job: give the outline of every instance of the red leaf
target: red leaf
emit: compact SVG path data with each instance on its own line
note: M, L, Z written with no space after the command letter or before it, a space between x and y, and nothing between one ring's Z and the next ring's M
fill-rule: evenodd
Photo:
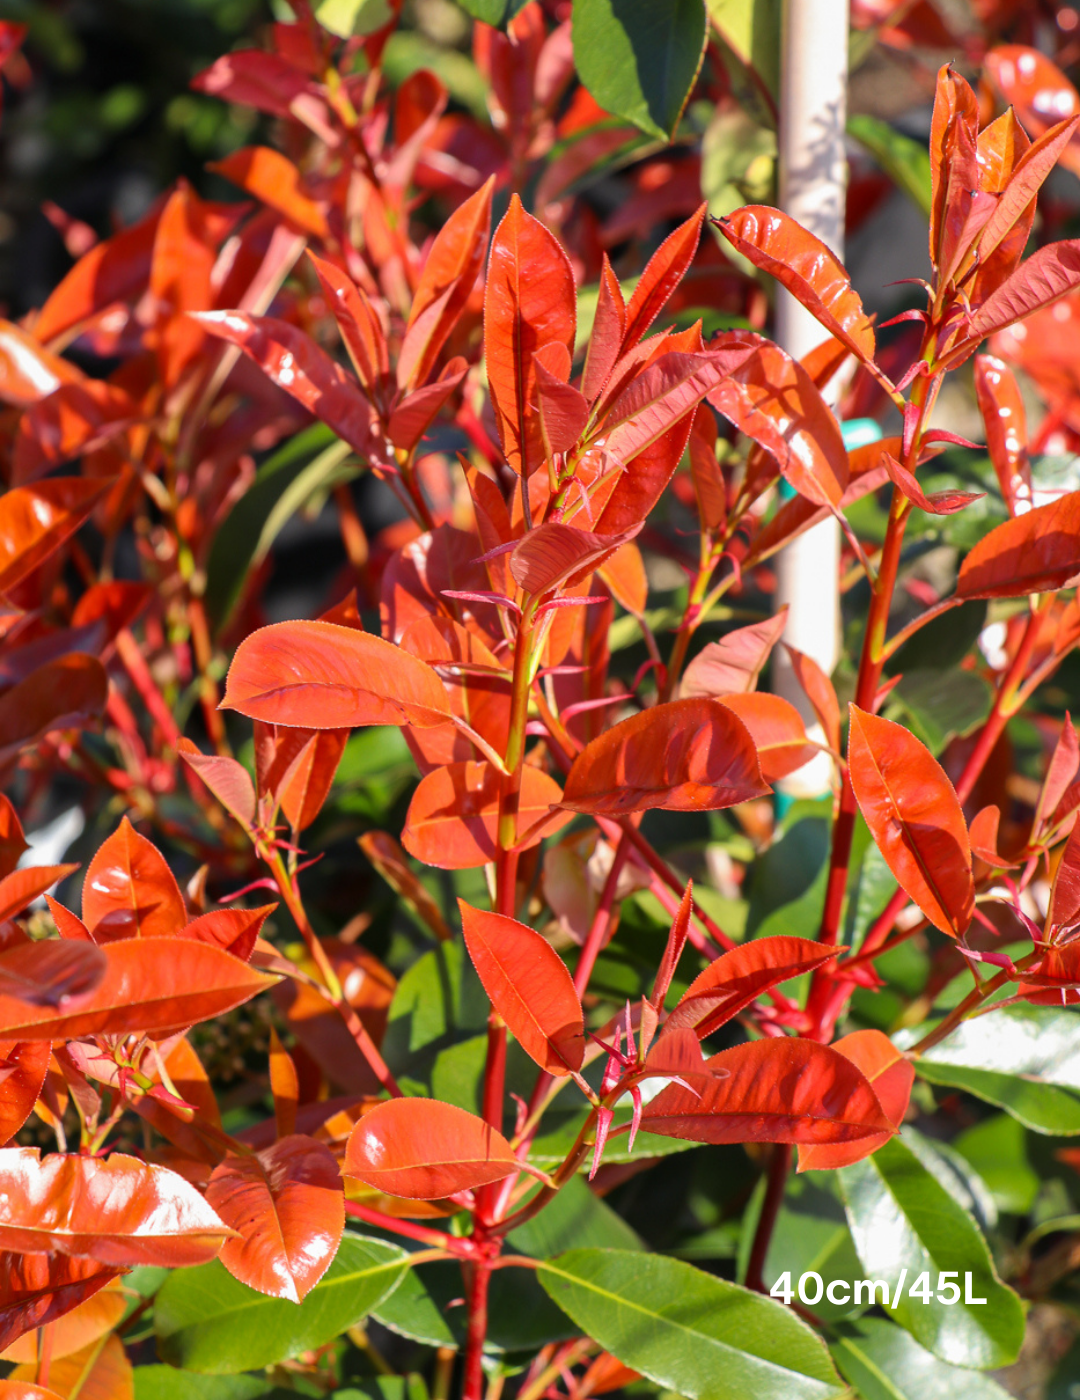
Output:
M450 1104L423 1098L397 1098L378 1104L354 1127L348 1142L343 1172L382 1192L412 1199L436 1199L504 1179L518 1168L517 1160L503 1135L471 1113Z
M107 1345L107 1336L120 1322L128 1308L127 1299L118 1279L111 1270L103 1270L106 1287L93 1289L91 1294L79 1300L77 1290L70 1290L76 1300L70 1308L56 1314L56 1323L51 1327L52 1362L74 1357L74 1353L85 1352L96 1344ZM5 1361L19 1363L25 1372L37 1373L40 1336L35 1330L29 1330L2 1353ZM66 1259L58 1255L37 1255L21 1256L11 1254L8 1258L51 1261L55 1265L65 1264L74 1272L81 1265L91 1261ZM50 1367L50 1383L64 1390L68 1390L61 1366L55 1375ZM100 1394L92 1382L79 1390L79 1395L89 1400ZM108 1400L119 1399L119 1393L109 1390ZM12 1374L18 1377L18 1367Z
M883 451L880 459L892 481L906 498L919 508L929 513L939 515L950 515L956 513L975 501L984 498L985 493L969 493L958 491L945 491L927 496L923 491L914 474L887 451Z
M0 1381L0 1400L65 1400L54 1391L47 1389L27 1381L7 1379Z
M54 885L78 868L77 864L65 864L56 866L30 867L14 870L0 881L0 922L14 918Z
M702 527L708 530L718 530L724 527L727 517L727 489L717 457L716 449L718 436L714 415L706 409L699 409L695 416L689 443L690 468Z
M751 736L740 720L717 700L693 698L658 705L617 724L589 743L573 762L562 799L567 809L594 814L617 816L656 807L687 811L714 810L763 796L771 790L762 778Z
M874 329L844 266L827 245L789 216L779 210L765 206L748 205L715 223L730 243L752 263L778 280L829 332L863 362L872 361L875 353Z
M1061 588L1080 572L1080 491L1073 491L998 526L985 535L965 557L958 576L956 594L963 598L1013 597Z
M191 939L221 949L244 962L249 961L266 918L277 908L276 903L252 909L220 909L203 914L175 932L176 938Z
M191 740L181 738L179 755L193 770L228 811L246 828L252 827L256 814L256 795L250 776L242 764L227 756L202 754Z
M951 64L945 64L938 71L930 140L931 180L931 203L929 246L931 263L936 269L945 260L942 247L958 189L963 194L978 188L977 171L972 169L978 128L978 102L968 82L954 71ZM962 163L956 159L957 145L972 153L961 174L968 176L950 191L950 178L954 166Z
M839 506L849 479L848 458L836 420L806 370L778 347L761 341L753 352L727 375L722 383L708 394L708 402L742 431L775 457L785 478L806 499L818 505Z
M67 540L87 518L109 483L65 476L10 490L0 498L0 593L7 593Z
M781 697L766 693L727 694L719 702L738 716L750 734L756 749L760 770L766 782L773 783L804 766L818 751L812 742L808 741L801 716L792 704Z
M597 565L598 574L617 602L627 611L639 616L645 611L648 598L648 581L641 552L637 545L630 539Z
M787 616L787 605L762 622L733 630L716 642L708 643L693 659L684 672L680 686L680 695L684 698L699 696L719 697L730 694L755 691L762 671L783 631Z
M275 735L272 764L260 778L264 790L272 793L294 830L303 831L318 815L329 793L349 737L349 729L313 730L263 725L257 721L257 728L270 728Z
M76 366L45 349L41 343L10 321L0 319L0 401L21 408L28 408L49 396L63 384L81 382L84 376Z
M460 357L455 357L448 364L438 380L412 392L399 402L390 417L386 432L394 446L406 450L413 448L421 439L439 412L460 386L467 372L466 362Z
M823 965L838 954L838 948L790 936L766 936L736 947L715 960L690 984L666 1022L666 1029L693 1028L701 1039L711 1035L738 1014L757 997L771 988Z
M328 1148L308 1136L288 1135L264 1151L249 1157L229 1157L214 1170L206 1190L206 1202L239 1237L225 1241L220 1254L221 1262L237 1280L262 1293L299 1303L323 1275L336 1254L344 1230L344 1197L338 1166Z
M0 697L0 763L9 758L48 732L82 725L105 709L108 687L105 670L95 657L73 652L43 665Z
M1016 863L1004 858L997 849L1000 818L1000 811L997 806L991 805L981 809L972 820L969 827L969 839L973 855L992 867L1000 869L1007 868Z
M604 418L602 430L603 445L616 458L628 462L654 444L677 423L691 413L706 396L718 390L727 375L753 354L753 346L735 345L706 355L685 354L673 351L662 355L635 378L614 400Z
M1014 516L1030 509L1033 504L1033 491L1028 450L1026 412L1019 386L1012 372L1004 362L987 353L974 357L974 379L979 407L986 427L987 446L1009 514Z
M536 402L536 373L533 356L542 347L554 342L573 350L576 320L576 295L572 270L565 251L551 233L525 210L515 193L492 241L485 297L484 342L490 393L507 462L520 475L531 475L546 458Z
M854 1032L835 1042L832 1048L847 1058L861 1070L877 1096L883 1112L895 1131L899 1130L906 1112L915 1075L914 1067L881 1031L869 1029ZM853 1143L799 1146L798 1170L831 1169L849 1165L870 1155L894 1133L882 1131Z
M50 1044L45 1041L16 1042L0 1040L0 1146L8 1142L23 1126L39 1096L49 1064L51 1052ZM2 1341L3 1329L3 1304L0 1302L0 1351L7 1344ZM0 1280L4 1276L0 1269Z
M985 59L986 73L1003 95L1005 102L1016 108L1017 115L1027 130L1036 135L1044 133L1051 122L1071 117L1080 111L1080 95L1070 80L1052 60L1037 49L1019 44L1004 44L991 48ZM1064 155L1062 162L1075 172L1078 158L1074 142Z
M491 205L495 179L491 177L455 211L438 232L429 251L414 295L397 366L398 383L402 388L425 384L430 377L441 351L467 304L482 268L489 237Z
M668 301L690 266L696 252L707 205L703 203L693 215L668 236L649 260L636 286L626 310L626 325L620 350L624 354L638 344Z
M525 593L538 596L582 580L612 554L632 536L602 536L551 520L539 526L524 537L510 555L510 573Z
M106 973L106 958L99 948L87 943L48 939L35 942L18 943L0 952L0 1001L17 1000L27 1008L56 1008L75 1001L85 1002L101 983Z
M1054 876L1046 924L1048 932L1072 928L1080 918L1080 822L1073 827Z
M382 449L373 429L371 405L352 379L306 333L285 321L235 310L191 313L194 318L210 333L239 346L271 380L323 422L365 459L379 455Z
M260 201L284 216L295 228L318 239L324 239L329 232L325 216L318 203L305 192L299 170L286 156L267 146L253 146L237 150L223 160L209 163L208 169L228 179Z
M106 381L89 380L64 384L25 410L20 419L12 456L12 484L17 486L32 482L61 464L96 449L126 429L139 415L138 406L123 389Z
M585 1044L581 1005L568 970L559 955L539 933L509 917L477 910L458 900L466 947L491 1003L526 1053L549 1074L560 1077L581 1069Z
M893 1129L864 1074L847 1058L828 1047L809 1040L780 1036L743 1044L717 1054L705 1062L704 1073L688 1075L692 1090L672 1083L646 1106L641 1127L662 1135L712 1143L775 1142L806 1144L851 1142L878 1133L892 1134Z
M6 877L16 869L20 856L30 847L26 840L21 823L13 805L6 795L0 793L0 877Z
M106 1158L55 1154L41 1158L38 1148L0 1148L0 1247L21 1252L55 1251L62 1254L90 1256L106 1265L191 1266L214 1258L230 1232L196 1190L174 1172L116 1152Z
M178 932L188 921L186 907L178 885L163 857L151 842L137 833L125 815L118 830L102 844L87 869L82 893L82 918L95 942L102 943L134 937L167 937Z
M315 269L347 350L361 382L371 394L384 392L389 369L388 350L381 322L363 290L357 286L335 265L318 257L309 251L308 255Z
M838 754L840 750L840 709L835 690L830 679L814 659L785 643L786 648L795 676L808 698L818 720L822 726L828 746Z
M598 533L609 535L637 530L661 497L684 453L695 415L689 413L626 464L626 469L619 477L597 523Z
M222 1014L273 985L277 979L258 972L217 947L183 938L124 939L101 948L107 964L99 984L73 1007L34 1006L6 993L0 993L0 1036L9 1040L69 1039L98 1034L154 1033L184 1029L192 1024ZM83 944L67 941L57 947L82 949ZM40 950L49 944L29 945Z
M598 302L582 375L581 390L588 402L593 404L606 387L612 371L619 357L626 328L626 308L620 285L612 269L606 253L602 257Z
M1080 238L1048 244L1039 249L1016 270L975 312L967 322L966 333L970 339L957 349L962 349L1052 303L1080 286ZM957 350L949 351L949 359L955 358Z
M252 107L278 117L299 121L331 147L339 143L340 135L334 124L334 117L325 96L303 71L279 55L255 49L246 49L225 54L191 81L192 88L237 105Z
M982 263L997 249L1031 204L1041 186L1075 135L1080 113L1076 112L1047 130L1021 155L996 201L989 219L979 239L979 258Z
M974 911L974 891L969 840L960 804L944 770L920 741L900 725L850 706L849 775L861 812L893 876L933 925L956 938L969 926Z
M487 762L454 762L433 770L422 779L412 797L401 842L410 853L423 862L441 869L475 868L495 859L499 810L500 774ZM518 849L528 849L566 824L571 818L568 812L557 810L563 796L556 782L544 772L528 764L523 768L517 818Z
M570 356L564 345L557 343L549 347L543 347L534 356L533 367L536 378L537 400L545 457L551 459L555 454L568 452L581 437L589 418L589 405L584 395L567 382L570 369ZM557 362L558 368L548 364L549 360Z
M363 632L326 622L283 622L256 630L243 640L230 665L222 708L232 708L252 718L282 725L316 729L342 729L374 724L392 724L425 727L446 722L451 712L446 692L433 669L392 644Z
M95 1294L117 1275L117 1271L104 1266L95 1260L44 1253L18 1253L5 1251L0 1256L0 1351L6 1351L16 1339L63 1316Z

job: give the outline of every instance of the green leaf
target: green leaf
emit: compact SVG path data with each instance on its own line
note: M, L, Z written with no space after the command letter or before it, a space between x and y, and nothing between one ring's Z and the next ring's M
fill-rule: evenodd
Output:
M269 1395L269 1383L265 1377L240 1375L209 1378L163 1365L138 1366L134 1370L135 1400L256 1400Z
M334 1400L427 1400L428 1389L424 1378L416 1372L405 1375L382 1375L359 1380L346 1389L334 1389Z
M235 504L214 537L207 564L206 607L215 629L222 628L239 602L248 576L260 565L287 521L321 490L357 474L358 468L342 469L350 450L324 425L318 423L296 435L259 467L254 482Z
M650 135L665 141L672 139L702 63L706 34L706 18L703 0L668 0L664 5L652 0L576 0L572 10L572 32L575 63L581 80L602 109L631 122Z
M1019 1298L997 1279L986 1243L972 1218L905 1144L894 1137L871 1157L839 1172L850 1228L865 1276L888 1283L893 1318L939 1358L955 1365L985 1368L1008 1365L1017 1355L1024 1335L1024 1317ZM985 1304L951 1303L938 1300L938 1274L953 1270L963 1291L966 1273L972 1274L972 1297L986 1299ZM934 1297L929 1303L909 1292L925 1272Z
M545 1170L551 1170L563 1161L573 1146L589 1112L585 1105L572 1109L560 1109L557 1105L545 1113L530 1153L530 1161ZM608 1139L603 1158L605 1164L627 1163L637 1158L668 1156L698 1148L701 1144L688 1140L670 1138L644 1131L638 1133L632 1155L629 1149L628 1133L624 1131ZM614 1111L613 1129L626 1129L631 1121L632 1107L621 1103Z
M834 1172L811 1172L789 1176L782 1205L772 1236L764 1270L765 1283L769 1288L788 1270L796 1288L800 1275L813 1271L820 1275L824 1290L835 1280L849 1281L859 1276L860 1266L843 1207L838 1197ZM815 1315L827 1321L849 1316L860 1310L852 1303L832 1304L824 1292L818 1304L807 1305ZM817 1289L811 1282L806 1288Z
M961 1089L1004 1109L1028 1128L1049 1135L1080 1135L1080 1100L1073 1091L1080 1091L1080 1017L1073 1009L1015 1004L962 1023L951 1035L914 1062L917 1073L931 1083ZM918 1039L918 1033L910 1032L896 1040L904 1048Z
M394 12L386 0L322 0L315 10L317 21L330 32L341 38L370 34L383 27L394 18Z
M889 673L918 671L949 670L957 665L975 645L986 622L988 606L985 602L975 601L946 611L917 631L897 652L887 665Z
M936 756L952 738L965 736L985 721L989 714L993 696L987 680L974 672L955 669L945 674L937 670L913 670L907 670L889 698L885 716L906 724Z
M538 1258L548 1258L572 1247L612 1248L640 1250L645 1247L637 1234L625 1221L589 1188L581 1176L575 1176L565 1185L544 1209L530 1220L509 1233L506 1239L516 1252Z
M951 1144L975 1169L991 1193L1000 1211L1024 1215L1029 1212L1039 1189L1040 1181L1028 1158L1026 1131L1023 1125L1009 1114L1001 1113L988 1118L961 1133Z
M154 1312L159 1354L167 1363L197 1372L231 1374L268 1365L319 1346L360 1321L398 1286L407 1270L407 1253L397 1246L347 1233L328 1272L299 1305L262 1295L235 1280L217 1260L199 1267L175 1270L157 1296Z
M538 1277L550 1296L591 1337L622 1361L658 1384L693 1400L744 1400L750 1396L783 1400L817 1400L840 1395L842 1389L823 1345L809 1327L777 1302L667 1257L620 1250L576 1249L540 1266Z
M870 153L881 168L928 218L931 210L931 173L929 156L925 144L899 132L882 120L865 114L853 114L847 120L847 131Z
M462 8L475 19L493 26L499 26L504 20L508 6L508 0L457 0Z
M840 1324L831 1350L839 1369L864 1400L974 1400L1008 1400L1008 1393L990 1378L946 1364L917 1343L908 1333L884 1319L866 1318L854 1323Z
M781 0L706 0L708 15L727 47L744 66L752 70L775 100L779 92L781 14Z

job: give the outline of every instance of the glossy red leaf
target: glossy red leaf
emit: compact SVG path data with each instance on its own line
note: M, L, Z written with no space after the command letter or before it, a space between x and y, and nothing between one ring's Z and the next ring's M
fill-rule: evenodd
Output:
M713 1056L704 1063L704 1072L685 1076L692 1087L671 1083L645 1107L641 1126L652 1133L710 1143L773 1142L806 1144L846 1143L879 1133L892 1134L893 1128L865 1076L848 1058L814 1041L781 1036L742 1044Z
M708 402L743 432L775 457L786 480L806 499L818 505L839 506L849 479L848 458L837 422L806 370L778 347L761 341L752 354L727 374L722 383L708 394Z
M716 452L718 434L714 415L707 409L699 409L695 417L689 443L690 468L702 527L710 531L723 528L727 518L727 490Z
M207 1203L238 1235L222 1244L220 1260L236 1279L261 1293L299 1303L327 1270L337 1251L344 1229L344 1195L337 1163L327 1147L309 1137L291 1134L255 1156L230 1156L213 1171L206 1192Z
M63 477L13 489L0 496L0 593L7 593L23 578L34 570L82 525L108 484L82 478Z
M279 55L256 49L243 49L223 55L193 79L191 85L195 90L238 105L249 106L278 117L297 120L332 147L341 140L327 99L306 73Z
M1077 125L1080 120L1080 102L1074 114L1045 131L1020 157L998 196L989 219L978 240L979 259L983 262L990 257L1029 208L1041 186L1075 136Z
M20 419L12 456L12 484L18 486L35 481L63 463L95 450L125 430L138 416L138 406L123 389L106 381L88 380L60 384L56 390L25 410Z
M291 826L298 832L307 828L320 812L330 791L349 737L349 729L311 730L281 728L274 766L269 775L273 783L272 790Z
M154 242L162 205L159 201L140 222L122 230L90 249L51 292L34 323L34 332L40 341L47 343L67 334L95 315L118 302L134 299L145 289L149 279Z
M1055 871L1046 923L1047 932L1071 928L1080 918L1080 822L1073 827Z
M913 473L887 451L882 451L881 461L893 483L907 499L919 508L931 514L942 515L954 514L984 497L985 493L972 493L957 491L945 491L926 495Z
M1052 59L1035 48L1020 44L1005 44L993 47L985 57L986 72L1008 104L1012 105L1025 128L1034 135L1044 134L1049 127L1080 112L1080 95L1073 84ZM1062 162L1075 171L1078 165L1076 138L1064 154Z
M309 251L308 255L321 283L325 297L336 319L340 333L361 383L372 393L381 390L389 371L388 348L380 319L363 290L333 264L318 257Z
M774 783L800 768L817 754L818 749L807 737L801 715L791 703L779 696L766 693L738 693L721 697L720 703L737 715L750 734L755 746L762 775L767 783Z
M0 762L10 758L50 731L81 726L104 711L109 684L104 668L95 657L73 652L45 664L0 696Z
M252 909L230 908L211 911L199 916L174 933L177 938L190 939L222 949L243 962L249 961L265 920L277 907L276 903Z
M786 605L764 621L732 630L716 642L708 643L690 662L683 675L679 692L682 697L703 696L718 697L731 694L755 691L762 671L785 626L788 611Z
M881 1031L868 1029L850 1033L834 1043L832 1048L855 1064L863 1073L875 1092L883 1112L895 1131L899 1130L906 1112L915 1075L914 1067ZM803 1145L799 1148L798 1171L832 1169L849 1165L868 1156L894 1134L884 1131L850 1143Z
M20 857L29 847L18 815L10 800L0 792L0 877L7 877L16 869Z
M495 859L501 775L487 762L465 761L438 767L424 777L413 794L401 839L405 849L423 863L444 869L475 868ZM564 795L555 781L547 774L527 763L523 769L517 816L518 849L527 849L565 825L571 818L570 813L558 809Z
M658 705L619 723L589 743L577 757L568 776L562 801L568 809L592 814L616 816L653 808L690 811L713 810L760 797L771 791L761 774L752 738L743 723L717 700L693 698Z
M947 775L925 746L903 726L850 706L849 775L859 806L875 841L895 879L936 927L956 938L969 926L974 911L974 890L969 839L960 804Z
M107 960L99 948L80 942L49 939L15 944L0 952L0 1000L17 999L28 1007L55 1008L77 1001L84 1003L105 978Z
M493 238L485 293L484 346L490 392L502 443L509 464L520 475L529 475L543 463L545 454L536 399L535 351L553 342L573 350L576 321L576 295L573 274L568 258L560 243L540 222L525 211L516 193Z
M965 557L960 569L956 587L957 596L964 598L1018 597L1029 593L1060 589L1080 572L1080 491L1073 491L1001 524L982 537Z
M618 603L626 610L640 616L645 610L648 599L648 580L641 551L630 539L597 565L597 573Z
M482 268L489 238L491 205L495 179L491 177L453 213L440 229L431 245L413 298L397 367L398 384L403 387L413 387L426 383L435 367L439 354L465 308Z
M210 333L239 346L271 380L323 422L365 459L382 451L373 430L371 405L354 381L306 333L285 321L232 310L192 314L196 320Z
M30 867L14 870L0 881L0 922L15 917L58 882L78 868L77 864L64 864L55 866Z
M412 1199L437 1199L503 1179L518 1168L517 1160L503 1135L467 1110L437 1100L405 1097L382 1102L364 1116L349 1135L343 1172L385 1193Z
M284 216L295 228L316 238L326 238L328 231L326 217L319 205L304 189L300 171L286 156L270 147L254 146L237 150L222 160L210 163L207 168L228 179L254 197Z
M559 354L548 357L565 361L565 374L555 372L547 365L543 347L534 357L534 368L541 433L546 459L569 451L582 435L589 417L589 404L582 392L567 382L570 367L569 354L560 343L550 348Z
M581 1005L571 977L560 956L539 933L509 917L472 908L459 899L465 945L491 1003L526 1053L545 1071L559 1077L581 1069L585 1043Z
M638 375L615 399L605 415L602 432L604 447L617 459L628 462L654 444L674 426L692 412L706 395L718 390L727 375L753 354L754 346L735 345L707 355L686 354L674 351L662 355Z
M0 318L0 401L21 408L28 408L47 397L63 384L81 382L84 376L76 366L45 349L39 341L11 322Z
M1044 245L1016 269L1011 275L971 316L966 325L967 345L979 341L1059 299L1080 286L1080 238Z
M25 1380L0 1379L0 1400L66 1400L54 1391Z
M406 450L412 449L422 438L440 411L462 384L467 372L467 363L460 357L456 357L448 363L439 379L412 392L399 402L391 414L386 432L394 446Z
M734 248L756 266L776 279L838 340L862 361L872 361L875 353L874 329L844 266L828 246L783 211L765 206L747 205L715 223Z
M598 301L581 380L581 391L589 402L594 403L606 386L620 353L626 328L626 308L620 285L612 269L606 252L602 258Z
M28 1041L24 1042L0 1041L0 1146L4 1145L20 1130L32 1110L41 1090L49 1064L51 1051L49 1043L45 1041ZM2 1321L0 1321L0 1336L2 1336Z
M1014 863L1003 856L998 849L1000 815L1000 809L995 805L990 805L981 809L972 820L969 827L969 839L973 855L992 867L1002 869L1010 867Z
M936 268L944 261L943 244L958 192L963 196L978 188L977 174L974 165L978 127L978 103L970 84L947 63L938 70L930 137L931 199L929 246L931 263ZM961 164L957 159L957 147L971 154L962 173L969 177L958 185L950 183L955 167Z
M1013 516L1030 510L1033 505L1033 490L1028 449L1026 411L1018 383L1011 369L1001 360L992 355L980 354L974 360L974 380L978 402L986 429L987 446L1009 514Z
M118 1267L140 1265L178 1267L203 1263L215 1257L230 1232L195 1188L172 1171L117 1152L104 1159L63 1153L41 1157L38 1148L0 1148L0 1248L24 1252L54 1251L60 1254L90 1256L103 1264Z
M254 631L241 642L230 667L222 706L270 723L313 729L342 729L374 724L429 726L446 723L451 713L446 690L428 665L388 642L357 629L321 622L280 622Z
M621 349L624 354L638 344L664 307L688 270L696 253L707 205L703 203L693 215L668 236L649 260L636 286L626 310L626 322Z
M618 478L596 526L598 533L610 535L638 529L662 495L683 456L694 420L694 413L687 413L667 431L663 433L631 460Z
M0 1036L9 1040L69 1039L96 1034L127 1034L137 1031L152 1033L179 1030L232 1009L273 985L277 979L258 972L217 947L184 938L123 939L102 948L107 967L96 987L71 1007L34 1006L7 993L0 993ZM60 947L82 949L82 943L66 941Z
M627 536L603 536L552 520L528 532L510 555L510 574L526 594L542 595L568 584L579 582L627 541Z
M256 812L256 795L249 772L236 760L226 756L203 754L189 739L181 739L179 752L181 757L193 770L227 810L246 828L254 823Z
M804 973L821 967L838 953L838 949L805 939L783 935L754 939L731 950L716 959L694 979L668 1018L667 1029L693 1028L701 1039L712 1034L764 992Z
M72 1258L60 1254L11 1252L0 1252L0 1351L5 1351L20 1337L57 1320L96 1294L117 1275L117 1271L89 1258ZM121 1313L125 1305L121 1298Z
M116 832L101 845L87 869L82 892L82 918L96 943L134 937L167 937L176 933L188 920L185 903L176 880L161 854L149 840L137 833L125 815Z
M106 1337L121 1321L128 1308L127 1298L118 1278L107 1279L106 1286L80 1302L56 1320L51 1329L51 1357L54 1362L85 1351ZM35 1331L21 1337L2 1354L4 1360L27 1366L38 1363L40 1335ZM61 1375L54 1376L50 1366L50 1383L64 1386ZM50 1256L58 1261L65 1256ZM68 1265L76 1261L65 1260ZM81 1388L79 1394L86 1394Z

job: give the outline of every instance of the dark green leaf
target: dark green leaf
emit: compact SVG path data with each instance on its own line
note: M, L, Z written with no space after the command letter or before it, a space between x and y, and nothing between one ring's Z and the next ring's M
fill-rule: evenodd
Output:
M572 9L572 30L575 61L580 78L600 106L663 141L673 137L702 62L706 33L705 0L669 0L661 5L652 0L577 0Z
M610 1206L592 1192L581 1175L569 1180L549 1204L531 1220L520 1226L507 1236L508 1242L516 1252L539 1258L548 1258L572 1247L614 1248L638 1250L645 1248L636 1233Z
M1020 1121L1003 1112L986 1119L961 1133L952 1145L973 1166L988 1187L1000 1211L1024 1215L1030 1210L1039 1188L1039 1178L1028 1159L1026 1131Z
M951 608L918 630L898 651L887 667L889 674L953 669L968 653L976 643L986 621L987 604L980 600Z
M984 722L989 713L993 698L990 686L982 676L970 671L954 669L946 673L936 670L913 670L907 670L889 698L885 716L906 724L935 755L940 753L952 737L964 737Z
M951 1364L981 1368L1005 1365L1015 1359L1024 1335L1024 1314L1018 1297L997 1279L988 1249L973 1219L902 1141L894 1137L871 1157L839 1172L850 1228L865 1276L889 1284L891 1315L931 1352ZM985 1304L951 1303L938 1300L938 1274L953 1270L963 1290L966 1272L972 1275L972 1297L987 1299ZM929 1303L909 1292L925 1272L933 1297Z
M693 1400L746 1400L749 1396L790 1400L820 1400L839 1395L842 1389L822 1344L807 1325L775 1301L705 1273L680 1260L628 1251L583 1249L568 1252L538 1269L542 1284L554 1300L591 1337L622 1361L658 1384Z
M974 1400L1008 1400L1008 1393L990 1378L951 1366L931 1354L902 1329L883 1319L866 1318L854 1323L841 1324L831 1350L839 1369L864 1400Z
M200 1267L175 1270L156 1297L155 1316L159 1355L170 1364L200 1373L231 1374L262 1367L319 1346L360 1321L398 1286L407 1269L407 1255L401 1248L347 1233L328 1272L299 1305L265 1296L236 1281L217 1260Z

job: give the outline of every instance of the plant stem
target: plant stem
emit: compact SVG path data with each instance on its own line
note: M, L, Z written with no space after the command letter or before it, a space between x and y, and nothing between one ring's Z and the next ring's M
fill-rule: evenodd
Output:
M745 1286L759 1292L765 1292L764 1268L771 1239L782 1202L792 1158L792 1145L783 1143L776 1143L769 1164L766 1188L749 1258Z
M462 1400L482 1400L483 1390L483 1349L486 1337L488 1310L488 1295L491 1273L486 1261L479 1261L464 1267L468 1276L467 1289L468 1318L464 1370Z

